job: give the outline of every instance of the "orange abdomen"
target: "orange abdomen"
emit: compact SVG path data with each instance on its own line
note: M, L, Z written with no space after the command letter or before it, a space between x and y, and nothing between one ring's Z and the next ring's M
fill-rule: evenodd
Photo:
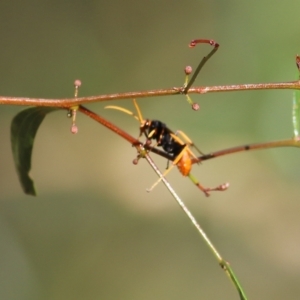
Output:
M178 160L177 166L180 172L183 176L188 176L190 172L192 166L192 162L189 153L186 151L184 151L182 156L179 161Z

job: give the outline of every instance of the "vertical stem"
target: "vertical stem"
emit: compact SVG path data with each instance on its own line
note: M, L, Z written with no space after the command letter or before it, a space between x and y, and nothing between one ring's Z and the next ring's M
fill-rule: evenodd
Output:
M170 184L163 175L157 167L142 145L135 146L138 151L142 156L146 158L147 161L156 173L160 178L171 194L185 213L192 223L198 232L204 240L213 253L217 259L221 267L226 273L236 288L239 294L241 300L248 300L238 280L229 264L223 259L202 228L185 204L177 194Z
M190 43L190 47L194 47L197 43L207 43L215 47L211 51L211 52L201 60L194 73L192 77L186 86L183 92L185 94L187 94L189 89L192 85L197 77L199 73L205 64L214 53L218 50L219 46L220 45L212 40L194 40Z

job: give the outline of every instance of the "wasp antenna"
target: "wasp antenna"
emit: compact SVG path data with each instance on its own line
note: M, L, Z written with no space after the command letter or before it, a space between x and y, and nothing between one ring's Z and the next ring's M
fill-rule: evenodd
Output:
M139 121L139 118L135 115L134 114L134 113L124 108L117 106L106 106L103 108L108 109L113 109L121 111L132 116L138 121Z
M137 103L136 99L133 99L133 102L137 112L140 124L141 123L142 123L144 119L143 119L140 108L139 107Z

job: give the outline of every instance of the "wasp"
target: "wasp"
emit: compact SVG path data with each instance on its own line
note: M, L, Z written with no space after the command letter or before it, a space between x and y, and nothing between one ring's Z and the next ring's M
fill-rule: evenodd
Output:
M179 130L175 132L168 128L166 124L158 120L143 119L140 108L134 98L133 102L137 112L137 116L132 112L124 108L117 106L107 106L104 108L118 110L133 116L140 124L140 128L139 138L144 135L146 138L146 144L150 145L154 139L155 143L153 147L160 147L172 157L172 166L167 168L163 174L164 177L175 165L182 175L189 177L196 186L207 196L209 196L211 191L225 191L229 186L228 182L213 188L208 188L201 185L200 183L190 172L192 168L192 159L198 160L197 156L192 152L191 147L195 148L199 154L204 155L194 144L190 138L183 132ZM162 179L158 179L147 191L151 191ZM137 163L140 156L133 162Z

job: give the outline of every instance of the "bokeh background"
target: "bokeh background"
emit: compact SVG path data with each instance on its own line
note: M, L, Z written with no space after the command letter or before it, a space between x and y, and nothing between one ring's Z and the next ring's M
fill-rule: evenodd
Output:
M14 167L10 147L10 121L24 107L2 106L0 112L0 299L45 299L49 300L70 299L238 299L237 293L181 210L161 184L150 194L144 192L157 178L145 161L132 166L135 150L123 140L82 114L77 117L78 135L70 134L71 122L64 111L52 113L46 118L38 132L34 147L32 172L38 191L37 198L23 195ZM81 96L182 86L184 78L183 68L187 65L196 66L200 59L212 49L205 44L192 50L187 47L191 39L198 38L216 39L221 47L197 79L196 85L211 85L287 81L296 79L295 55L300 52L299 27L299 1L203 1L199 0L173 1L0 1L0 95L53 98L73 97L73 80L82 79ZM231 264L250 299L299 299L300 257L300 185L299 149L279 149L249 152L215 159L194 167L193 174L207 187L229 181L231 185L229 191L214 194L208 199L175 169L167 178L191 210L221 253ZM138 101L145 117L162 120L172 129L180 129L187 133L204 153L243 144L288 138L292 136L291 110L292 90L225 93L191 96L202 107L199 112L192 111L183 96L142 99ZM136 137L138 132L138 122L124 114L103 109L107 102L88 106ZM133 109L132 101L122 100L113 104ZM151 155L161 169L165 169L166 161Z

